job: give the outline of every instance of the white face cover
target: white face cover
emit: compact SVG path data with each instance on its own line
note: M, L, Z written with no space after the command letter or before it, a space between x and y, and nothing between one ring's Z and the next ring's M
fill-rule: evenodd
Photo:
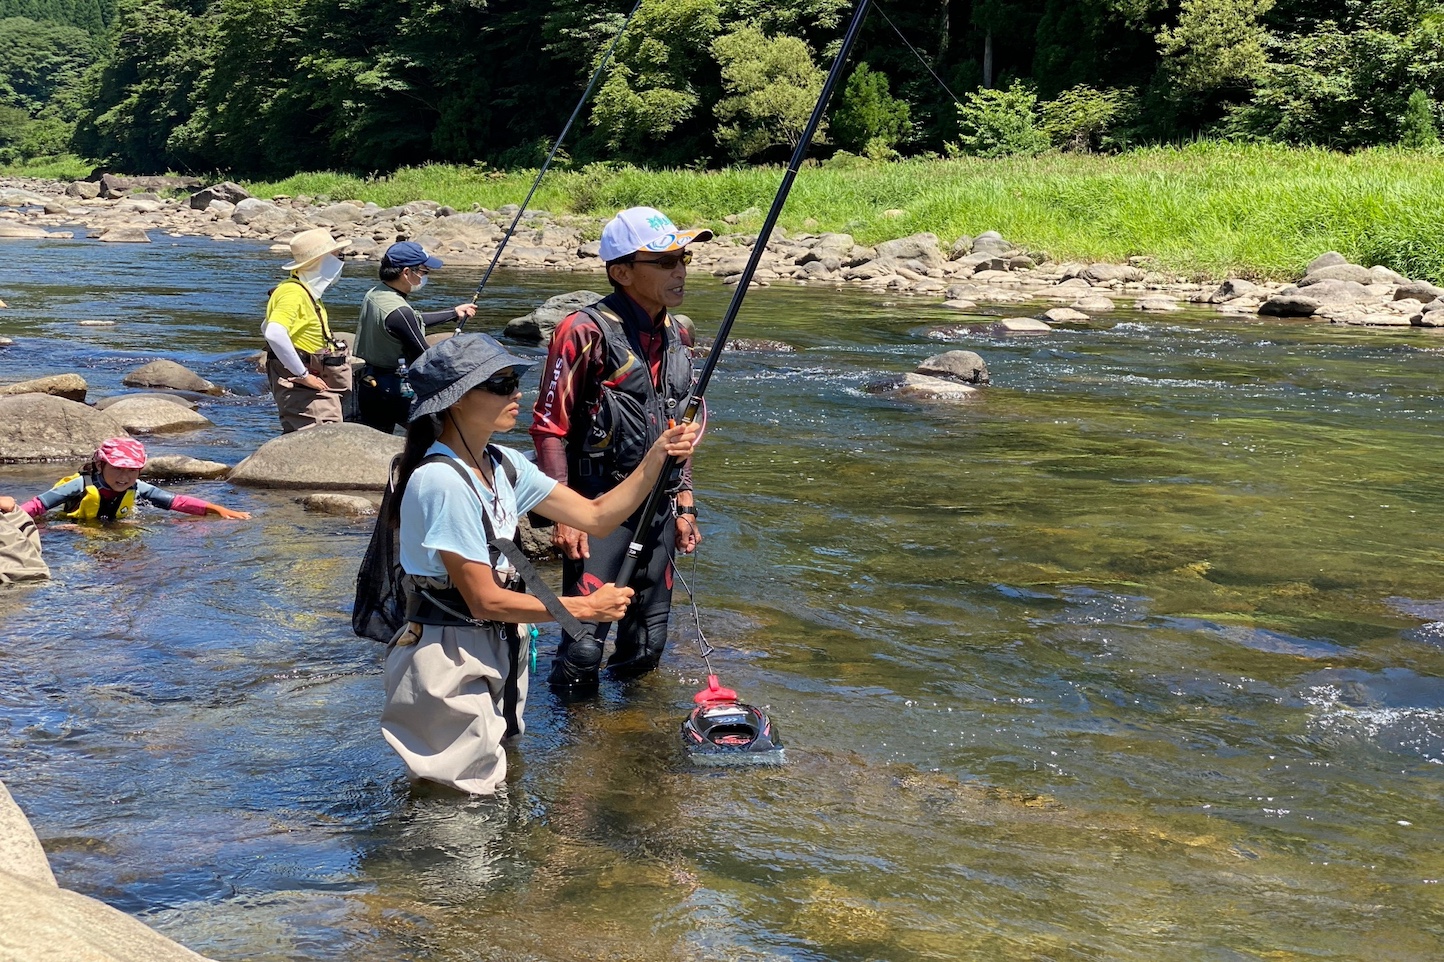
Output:
M421 275L411 288L412 292L419 291L426 285L427 279L427 275Z
M313 295L319 299L325 291L342 273L344 262L333 254L326 254L315 264L301 269L296 272L299 279L306 285Z

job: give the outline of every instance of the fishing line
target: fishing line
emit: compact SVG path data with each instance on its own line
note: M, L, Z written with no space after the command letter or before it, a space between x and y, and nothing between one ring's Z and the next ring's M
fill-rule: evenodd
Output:
M678 580L687 592L697 637L699 651L709 676L715 674L709 658L715 650L706 637L701 622L700 610L695 593L679 565L674 564L673 569ZM697 575L699 551L694 548L690 561L693 577Z
M561 132L551 148L529 190L497 248L492 259L474 293L470 303L475 305L493 273L506 246L512 238L519 223L561 146L591 95L625 32L642 5L643 0L637 0L613 39ZM466 322L466 317L461 317L455 332L461 334Z
M880 0L874 0L877 5L878 12L902 41L945 92L947 92L955 103L962 103L961 99L956 95L926 61L920 53L888 16L881 6Z

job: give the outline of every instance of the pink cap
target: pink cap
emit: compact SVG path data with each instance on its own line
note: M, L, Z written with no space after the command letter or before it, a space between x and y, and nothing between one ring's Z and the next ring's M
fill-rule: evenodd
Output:
M94 455L95 462L103 462L117 468L139 469L144 467L147 459L143 445L137 440L130 438L112 438L102 443Z

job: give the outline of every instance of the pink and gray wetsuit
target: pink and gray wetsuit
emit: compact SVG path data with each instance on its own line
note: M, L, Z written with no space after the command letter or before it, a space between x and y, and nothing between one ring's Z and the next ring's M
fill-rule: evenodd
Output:
M82 475L55 487L20 505L20 509L33 518L38 518L61 506L67 513L76 510L88 485L94 485L100 493L99 519L113 520L125 493L110 490L98 476L86 477ZM162 509L173 510L194 515L205 515L209 502L184 495L174 494L143 481L138 481L135 486L135 503L148 503Z

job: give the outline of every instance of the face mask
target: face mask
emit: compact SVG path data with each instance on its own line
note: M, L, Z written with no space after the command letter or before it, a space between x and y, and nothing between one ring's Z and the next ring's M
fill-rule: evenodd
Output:
M411 288L412 292L419 291L426 285L427 279L427 275L421 275Z
M340 275L344 266L343 261L332 254L326 254L314 265L297 271L298 278L305 284L315 297L320 298L324 292Z

